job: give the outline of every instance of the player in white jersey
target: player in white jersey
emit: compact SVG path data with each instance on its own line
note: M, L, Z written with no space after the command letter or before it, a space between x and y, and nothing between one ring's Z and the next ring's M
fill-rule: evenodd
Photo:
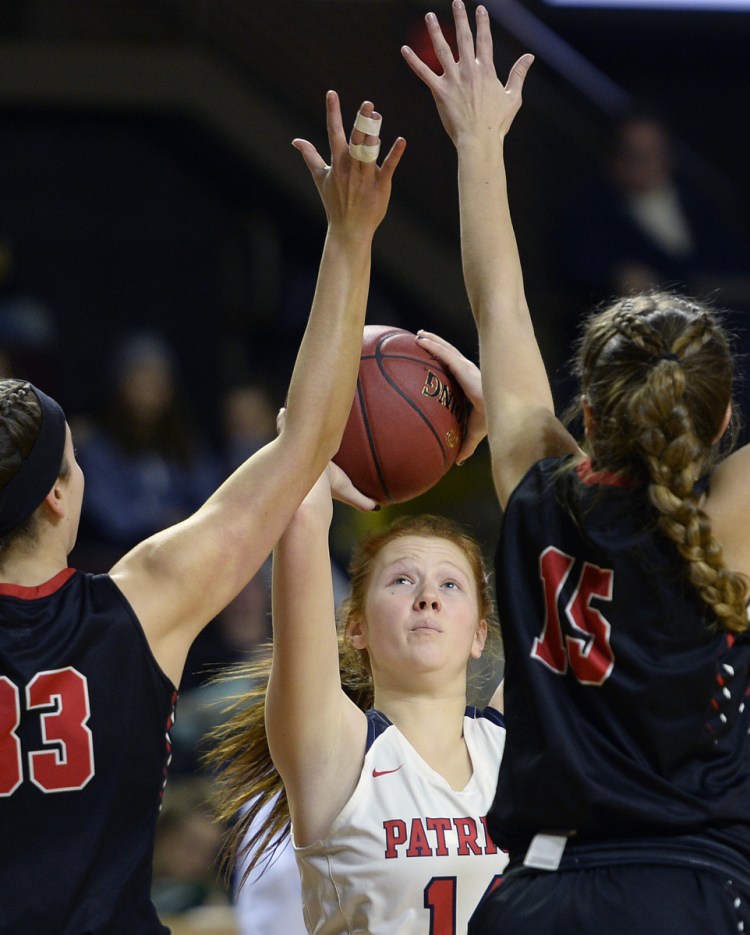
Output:
M233 881L235 912L238 935L305 935L306 931L300 895L300 881L291 841L286 840L268 863L254 868L243 884L239 885L244 876L244 866L241 862L236 868ZM273 802L269 802L255 816L253 824L247 829L247 834L252 835L267 818Z
M224 815L236 815L243 804L252 802L250 813L235 829L238 844L254 809L285 785L273 818L248 844L261 860L284 835L290 814L296 854L302 875L307 929L313 933L397 932L401 935L452 935L465 932L475 903L501 874L507 860L485 833L484 816L491 803L504 739L500 689L483 712L467 705L467 671L470 660L479 658L495 622L479 543L450 521L433 516L403 517L359 543L350 566L351 596L339 613L341 639L337 637L328 543L332 493L364 509L375 504L352 489L338 468L331 464L302 505L274 551L274 646L265 704L242 701L233 719L220 730L221 742L213 757L224 792ZM448 345L442 350L476 406L461 458L473 451L484 427L477 369Z
M482 897L498 882L507 859L489 837L485 824L486 805L493 798L505 737L502 715L488 708L483 713L469 706L463 724L464 737L474 769L471 778L464 788L456 791L437 770L433 769L385 716L371 708L368 714L370 734L380 731L368 749L356 789L325 835L311 845L295 848L301 879L307 929L319 935L347 932L367 932L371 935L398 933L449 935L466 932L469 918Z

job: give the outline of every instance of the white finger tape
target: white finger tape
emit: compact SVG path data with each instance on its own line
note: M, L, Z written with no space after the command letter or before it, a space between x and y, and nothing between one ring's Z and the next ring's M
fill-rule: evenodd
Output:
M353 159L367 163L376 161L378 157L380 149L380 143L375 145L353 144L349 143L349 152Z
M376 118L368 117L358 113L354 123L354 128L368 135L379 136L382 124L382 118Z

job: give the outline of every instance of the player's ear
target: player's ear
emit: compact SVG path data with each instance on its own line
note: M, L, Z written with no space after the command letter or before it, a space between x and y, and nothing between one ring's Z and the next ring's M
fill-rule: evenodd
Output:
M54 485L43 501L52 512L57 516L63 517L66 513L65 504L65 499L63 495L62 485L62 480L58 477Z
M485 646L487 638L488 628L486 620L482 619L479 623L475 632L474 640L472 645L471 658L479 659L481 656Z
M348 619L346 626L346 641L351 647L358 650L365 649L367 644L365 629L362 618L357 616Z
M731 420L733 411L731 402L729 403L726 410L720 429L713 440L714 444L720 441L727 429Z

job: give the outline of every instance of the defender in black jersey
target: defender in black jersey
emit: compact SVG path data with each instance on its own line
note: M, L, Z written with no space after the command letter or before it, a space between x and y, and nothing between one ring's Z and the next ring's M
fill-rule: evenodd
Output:
M429 32L445 74L439 76L407 50L407 60L433 93L443 123L457 147L463 256L467 288L479 331L482 377L495 484L504 513L497 562L497 600L504 640L507 741L489 825L494 841L511 852L505 879L477 908L468 932L558 935L720 935L750 930L750 644L747 609L750 554L750 447L719 459L719 444L731 422L732 358L719 319L704 304L659 291L623 298L588 320L578 360L586 455L555 416L551 393L527 306L506 191L503 141L520 104L520 93L531 57L521 59L505 87L496 78L487 10L478 6L476 46L462 1L453 0L459 57L456 62L435 18L428 17Z
M244 586L260 566L306 494L336 452L351 405L358 366L368 286L372 237L386 211L393 174L405 144L399 139L382 164L358 161L356 146L374 147L373 135L354 130L352 156L342 128L337 95L327 93L330 166L307 141L295 141L318 187L329 219L316 293L290 386L285 424L278 437L243 464L192 517L140 544L116 563L108 575L90 575L66 567L75 541L85 485L62 409L41 391L21 380L0 380L0 825L4 842L0 859L0 935L148 935L166 932L150 900L154 832L169 761L169 733L184 659L195 636ZM367 101L359 111L370 118L374 107Z

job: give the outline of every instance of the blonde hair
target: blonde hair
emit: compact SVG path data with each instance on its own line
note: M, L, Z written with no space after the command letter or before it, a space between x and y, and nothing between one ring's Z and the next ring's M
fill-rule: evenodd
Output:
M726 566L696 485L713 467L727 410L731 403L733 364L727 336L717 315L704 305L680 295L656 291L621 299L591 318L585 328L577 362L582 391L592 409L595 427L588 440L594 467L598 470L619 471L640 477L646 482L650 502L658 513L658 527L674 544L686 564L689 579L714 614L719 627L736 633L747 629L747 585L743 577ZM729 434L731 443L736 425Z
M233 699L223 713L228 717L209 734L211 745L204 759L206 764L216 772L218 819L231 825L222 854L222 867L228 875L247 856L240 886L257 865L268 866L278 848L289 834L290 820L285 789L271 758L265 730L265 696L271 664L270 652L254 662L233 667L221 681L237 678L249 679L253 687L242 695ZM488 624L488 648L491 653L499 644L499 633L489 581L479 542L454 522L438 515L400 516L387 529L369 534L354 547L349 567L350 595L337 609L337 625L342 689L363 712L373 706L374 690L367 652L353 649L345 635L349 621L364 614L364 605L374 559L389 542L405 536L445 539L457 545L467 558L476 584L479 614ZM270 807L266 818L246 840L248 830L264 807Z

